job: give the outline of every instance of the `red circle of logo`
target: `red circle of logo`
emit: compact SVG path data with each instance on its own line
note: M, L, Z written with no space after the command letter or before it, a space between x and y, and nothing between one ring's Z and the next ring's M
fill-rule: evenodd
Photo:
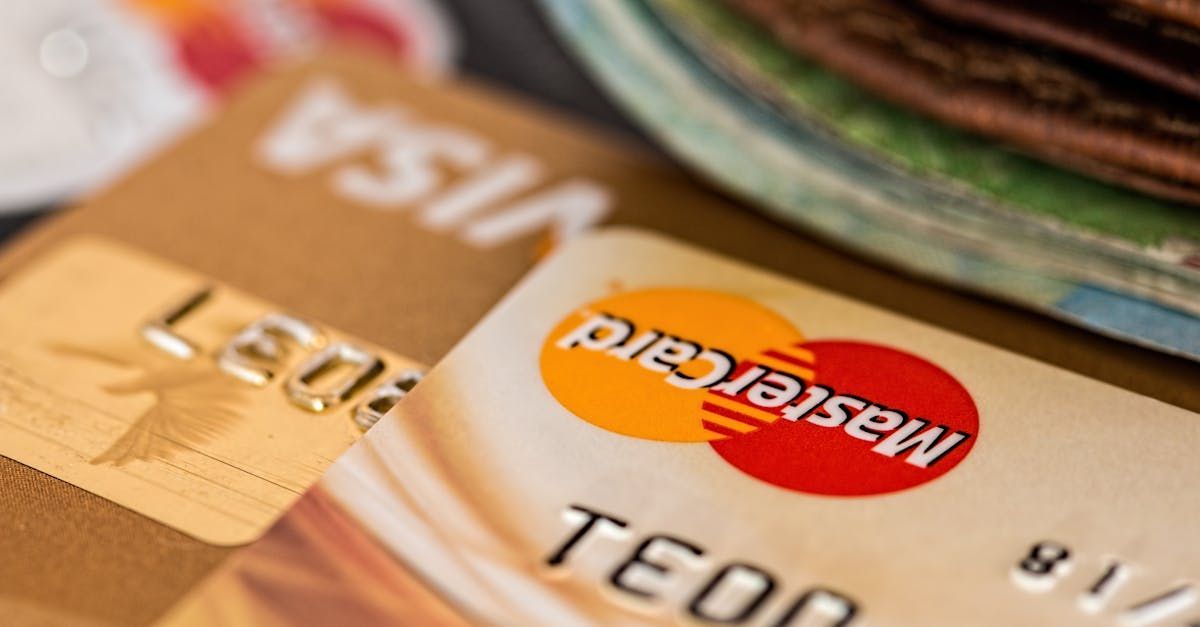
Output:
M900 491L931 481L951 470L967 456L979 432L978 410L966 389L950 374L922 358L885 346L853 341L810 341L801 345L813 354L811 394L829 394L827 398L799 420L777 420L753 431L708 443L721 457L744 473L777 486L806 493L836 496L868 496ZM871 419L854 420L870 408Z

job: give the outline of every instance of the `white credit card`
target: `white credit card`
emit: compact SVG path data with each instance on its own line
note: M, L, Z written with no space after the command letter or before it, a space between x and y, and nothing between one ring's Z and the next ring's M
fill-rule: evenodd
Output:
M1200 419L1188 412L637 230L605 230L573 241L532 273L391 412L329 470L314 490L264 540L233 559L167 618L166 624L243 623L350 613L366 623L437 618L503 624L715 624L837 626L1200 625L1200 546L1194 530L1200 511ZM370 570L381 583L376 588L334 574ZM289 604L317 581L323 598ZM418 599L406 606L379 597Z

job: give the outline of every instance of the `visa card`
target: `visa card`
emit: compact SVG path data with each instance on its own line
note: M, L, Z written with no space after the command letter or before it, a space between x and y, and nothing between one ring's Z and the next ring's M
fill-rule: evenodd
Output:
M1200 545L1191 539L1200 499L1192 484L1200 472L1200 422L1195 414L645 232L613 228L576 239L532 273L392 411L339 461L263 541L237 555L163 621L167 625L307 623L347 613L367 625L440 618L499 624L704 624L840 626L875 625L1182 625L1200 622ZM339 573L378 572L379 587Z
M243 545L257 538L380 414L377 408L398 399L419 380L423 367L391 352L124 247L97 238L70 240L0 286L0 394L0 453L72 483L213 545Z

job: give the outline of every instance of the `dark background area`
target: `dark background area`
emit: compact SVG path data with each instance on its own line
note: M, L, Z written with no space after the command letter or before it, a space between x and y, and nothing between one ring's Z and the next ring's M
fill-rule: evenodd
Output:
M557 108L567 110L649 146L648 142L587 77L570 53L556 40L533 0L442 0L443 6L459 32L459 69L465 74L514 91ZM44 215L48 207L35 207L24 213L0 216L0 244Z
M648 143L586 75L573 56L556 40L533 0L443 0L443 4L456 22L460 32L460 67L466 73L523 93L533 98L587 117L603 125Z

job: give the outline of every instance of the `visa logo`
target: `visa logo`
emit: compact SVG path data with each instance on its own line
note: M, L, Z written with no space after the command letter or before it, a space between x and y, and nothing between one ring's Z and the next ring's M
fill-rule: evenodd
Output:
M336 194L365 207L383 211L412 210L420 225L436 232L452 232L469 245L486 248L503 245L534 233L548 231L554 243L561 243L603 221L612 210L612 194L604 185L579 176L552 181L543 162L527 153L497 151L484 137L465 129L421 119L394 103L366 106L355 102L333 79L319 79L308 85L259 140L255 151L260 162L274 172L292 176L307 175L336 163L329 181Z

